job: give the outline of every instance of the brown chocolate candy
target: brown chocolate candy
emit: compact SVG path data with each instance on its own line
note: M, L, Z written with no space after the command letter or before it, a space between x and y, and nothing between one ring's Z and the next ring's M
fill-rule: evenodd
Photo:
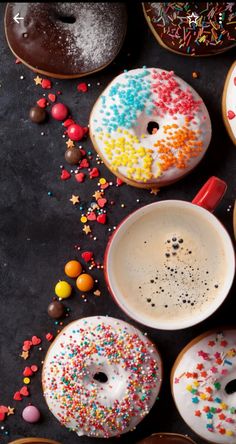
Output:
M35 106L31 108L29 113L29 117L32 122L40 124L41 123L42 123L46 120L47 114L46 110L37 106Z
M76 148L70 148L72 149L67 149L65 153L65 159L67 163L71 165L75 165L78 164L82 157L82 155L80 149Z
M53 301L53 302L49 304L48 309L48 314L51 318L55 319L59 319L65 315L65 307L61 302L57 301Z
M146 438L138 443L139 444L196 444L189 437L182 435L171 433L157 433L159 434L154 434Z

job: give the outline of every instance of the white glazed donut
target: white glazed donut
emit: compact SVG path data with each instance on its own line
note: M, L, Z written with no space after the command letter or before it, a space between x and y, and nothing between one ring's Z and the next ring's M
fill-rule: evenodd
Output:
M85 435L93 437L112 437L132 430L150 410L156 399L160 389L162 374L161 359L154 345L136 328L125 322L114 318L101 316L84 318L73 322L63 329L49 349L44 362L42 380L44 395L50 410L63 425L74 431L79 435Z
M225 84L224 88L222 105L223 111L223 116L226 127L231 138L234 144L236 145L236 60L231 67L228 73Z
M236 329L226 329L222 332L209 332L196 338L187 345L177 358L172 371L171 379L173 396L177 407L181 415L185 421L198 435L207 440L214 443L225 444L235 444L236 440Z
M164 186L176 181L191 171L199 162L207 150L211 137L211 124L209 114L203 101L194 89L171 71L145 67L122 73L113 80L98 99L93 108L90 119L90 136L95 148L109 169L117 176L131 185L142 187Z

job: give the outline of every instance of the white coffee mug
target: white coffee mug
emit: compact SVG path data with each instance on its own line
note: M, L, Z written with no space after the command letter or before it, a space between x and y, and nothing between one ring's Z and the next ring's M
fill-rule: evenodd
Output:
M179 200L169 200L154 202L135 211L123 220L111 237L106 248L104 264L105 279L109 290L115 301L126 314L135 320L149 327L166 330L176 330L192 326L204 320L216 311L226 298L233 282L235 271L235 256L233 244L227 231L215 216L211 213L223 197L227 187L224 181L212 176L201 189L191 203ZM174 216L170 219L175 222L175 213L183 224L188 224L187 218L191 219L191 223L201 234L200 227L203 234L205 249L209 257L205 259L212 268L211 276L207 277L199 277L204 269L199 257L201 271L197 272L191 264L199 258L191 259L186 255L192 253L189 249L184 250L183 244L175 244L169 239L162 248L167 248L166 259L168 265L169 256L178 254L172 248L178 248L183 251L182 255L186 264L187 274L192 273L192 282L196 276L200 279L197 285L193 284L192 299L181 295L179 303L175 298L176 294L166 293L166 299L173 301L174 299L177 308L172 308L173 313L168 317L165 312L166 305L161 308L154 308L158 313L151 314L152 299L146 295L152 282L156 292L152 291L153 297L162 298L153 294L163 291L165 295L166 288L174 286L175 290L181 291L181 278L183 281L185 271L181 271L183 277L176 278L178 271L178 266L174 269L165 265L167 272L163 289L157 275L142 287L138 286L139 272L142 268L142 261L145 241L140 242L140 232L137 227L144 223L143 229L145 233L145 221L150 221L149 225L154 227L153 232L149 233L153 240L149 247L149 254L145 259L146 269L148 269L150 256L150 267L153 269L154 253L157 249L155 242L155 219L160 223L163 214ZM219 270L223 270L219 279L221 285L215 285L215 289L208 289L211 277L218 278L220 272L214 276L217 269L214 263L218 256L222 263L219 262ZM134 266L129 260L130 267L126 265L127 251L133 251ZM129 244L129 238L131 243L130 248L123 254L124 247ZM137 295L142 292L139 303L134 292L134 287ZM200 245L195 256L201 253L203 247ZM205 286L210 292L203 298ZM137 257L139 266L135 269ZM200 308L192 309L192 305L198 307L198 303ZM211 252L208 250L208 238ZM199 297L196 296L199 287ZM129 291L133 293L129 298ZM186 301L189 305L183 305ZM218 251L223 253L217 255ZM162 283L164 275L162 272ZM201 243L201 238L197 245Z

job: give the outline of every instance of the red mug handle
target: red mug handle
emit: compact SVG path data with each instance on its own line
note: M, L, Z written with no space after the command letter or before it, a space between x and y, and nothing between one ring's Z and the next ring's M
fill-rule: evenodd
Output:
M213 176L211 176L199 191L195 197L192 201L192 203L202 207L211 212L213 212L223 197L227 189L227 184L222 180L217 177Z

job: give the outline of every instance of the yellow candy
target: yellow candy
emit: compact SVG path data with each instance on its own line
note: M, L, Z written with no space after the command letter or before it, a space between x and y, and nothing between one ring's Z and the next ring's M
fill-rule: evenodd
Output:
M87 221L87 217L86 216L82 216L80 220L82 223L86 223Z
M26 384L26 385L30 383L30 378L26 377L23 379L24 384Z
M55 293L59 298L64 299L68 298L71 295L72 289L71 285L65 281L60 281L56 284L55 289Z

